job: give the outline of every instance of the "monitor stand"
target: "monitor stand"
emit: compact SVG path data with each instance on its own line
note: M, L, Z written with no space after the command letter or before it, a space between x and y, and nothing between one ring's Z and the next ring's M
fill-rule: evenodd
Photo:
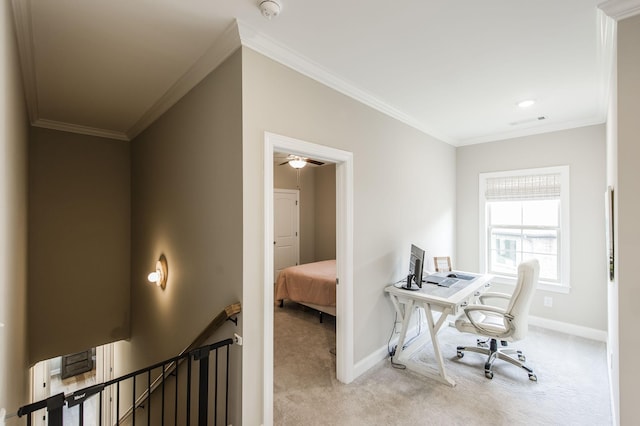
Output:
M417 291L421 288L417 285L413 285L413 274L409 274L407 277L407 281L406 281L405 285L401 286L400 288L407 290L413 291Z

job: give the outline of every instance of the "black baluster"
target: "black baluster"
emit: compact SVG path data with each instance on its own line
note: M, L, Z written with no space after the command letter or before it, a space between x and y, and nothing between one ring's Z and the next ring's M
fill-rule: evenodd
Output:
M191 387L192 365L192 361L191 354L189 354L188 358L187 356L188 361L187 384L187 400L186 405L187 409L186 418L187 418L186 425L190 425L190 417L191 417L190 413L191 409L190 410L191 404L190 400L191 396Z
M150 421L151 411L151 369L149 369L148 372L148 378L147 383L148 381L147 394L147 426L151 425Z
M198 417L198 425L206 425L208 416L208 385L209 363L208 354L209 356L209 348L208 347L195 351L199 361L199 388Z

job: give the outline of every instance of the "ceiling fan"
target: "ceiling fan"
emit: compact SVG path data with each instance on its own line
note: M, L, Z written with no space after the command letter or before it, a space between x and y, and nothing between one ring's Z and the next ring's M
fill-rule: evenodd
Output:
M288 164L295 169L299 169L305 167L307 163L316 165L320 166L326 164L323 162L296 155L291 154L286 157L286 161L278 165L283 165Z

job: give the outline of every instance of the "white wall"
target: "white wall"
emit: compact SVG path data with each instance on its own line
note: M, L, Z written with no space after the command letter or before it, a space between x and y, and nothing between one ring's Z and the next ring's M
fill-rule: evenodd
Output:
M637 329L640 322L640 310L637 305L640 298L640 289L638 277L638 262L640 238L640 199L638 192L640 181L640 144L639 140L640 130L640 51L639 47L640 33L640 15L618 22L617 100L617 180L616 196L617 202L617 279L618 301L619 350L619 424L636 424L640 415L640 408L637 397L637 388L640 377L640 365L637 359L637 355L640 349L640 334Z
M0 327L0 407L12 412L28 402L27 319L26 297L27 291L27 162L28 122L23 95L23 91L10 2L4 0L0 6L0 94L0 179L0 322L5 325ZM14 418L6 424L19 424Z
M268 131L310 142L352 152L354 168L354 305L355 331L354 353L356 363L386 345L394 318L392 305L384 291L385 286L403 277L408 269L410 244L414 243L426 249L428 256L454 252L455 198L455 149L267 58L247 48L243 48L243 127L244 263L245 342L243 358L243 415L246 424L261 424L262 407L264 288L263 269L263 196L263 161L264 132ZM434 188L438 188L438 196L434 198Z
M605 125L599 125L457 148L457 243L456 266L462 270L479 271L478 173L563 165L570 165L571 203L570 207L571 259L571 289L569 295L537 290L530 313L538 317L602 331L607 330L607 287L605 253L604 195L606 187L605 160L606 150ZM543 306L543 296L553 296L553 307L549 308Z

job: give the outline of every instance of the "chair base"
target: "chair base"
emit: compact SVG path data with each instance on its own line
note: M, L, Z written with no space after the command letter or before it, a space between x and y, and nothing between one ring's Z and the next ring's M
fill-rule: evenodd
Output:
M527 371L529 379L533 381L537 381L537 377L534 373L532 369L523 363L526 359L520 350L504 347L498 348L497 340L493 338L489 340L489 345L488 349L486 346L487 341L478 340L477 346L473 347L473 346L468 347L460 346L457 347L457 354L458 358L462 358L464 355L464 351L473 352L483 354L488 356L487 362L485 364L485 376L490 379L494 378L492 369L495 359L500 359L508 362ZM501 342L502 346L506 346L506 342ZM511 356L512 354L517 357Z

